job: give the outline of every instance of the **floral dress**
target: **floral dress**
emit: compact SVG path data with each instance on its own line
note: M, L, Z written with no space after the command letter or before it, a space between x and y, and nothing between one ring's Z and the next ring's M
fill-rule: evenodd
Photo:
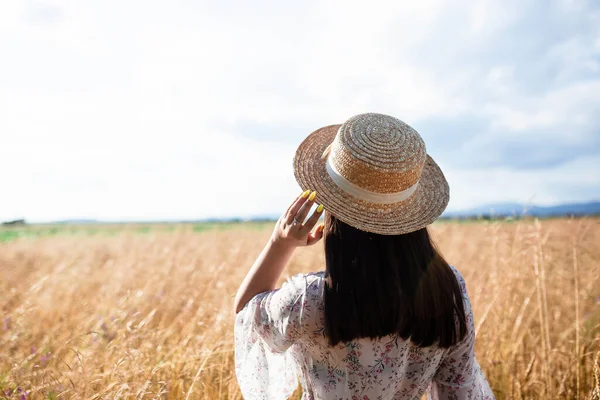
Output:
M286 399L296 390L299 378L303 391L302 400L323 399L342 400L381 400L420 399L426 392L429 399L495 399L473 352L475 335L472 311L464 280L460 273L452 267L462 289L468 332L463 340L448 350L434 346L422 348L396 335L375 339L365 338L330 346L324 334L324 317L323 296L324 272L293 276L280 289L258 294L238 313L235 323L235 367L240 388L245 399Z

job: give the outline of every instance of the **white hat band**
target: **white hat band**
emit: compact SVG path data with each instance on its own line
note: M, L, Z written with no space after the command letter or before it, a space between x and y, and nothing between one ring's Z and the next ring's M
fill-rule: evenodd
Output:
M403 191L392 193L379 193L370 191L362 188L352 183L342 176L330 162L331 158L327 156L326 169L330 177L337 186L346 193L358 199L372 203L383 204L391 204L401 202L409 198L417 189L419 181Z

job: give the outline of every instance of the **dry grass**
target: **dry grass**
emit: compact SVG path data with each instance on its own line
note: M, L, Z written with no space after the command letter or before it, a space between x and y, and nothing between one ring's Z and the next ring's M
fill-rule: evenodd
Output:
M24 390L29 398L143 398L240 399L232 362L232 295L270 233L246 229L195 233L185 226L174 232L142 235L129 231L114 237L81 237L59 236L0 243L0 397L21 398ZM468 285L477 323L477 356L498 398L590 398L598 382L593 382L600 352L600 219L506 223L438 224L432 229L444 256L462 271ZM285 274L322 269L322 250L318 247L299 250Z

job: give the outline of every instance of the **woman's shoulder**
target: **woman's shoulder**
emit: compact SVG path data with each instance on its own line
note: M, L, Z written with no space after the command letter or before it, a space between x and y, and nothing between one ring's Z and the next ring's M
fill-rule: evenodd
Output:
M310 309L315 310L321 309L323 305L323 290L325 271L293 275L287 280L280 289L282 302L288 307L298 310Z
M321 271L294 275L287 279L281 288L279 307L288 309L291 314L295 316L297 320L301 325L303 331L310 332L314 331L323 324L323 308L324 304L323 291L325 272Z
M463 294L464 295L467 293L465 280L463 276L460 272L454 265L450 264L448 264L450 268L453 272Z
M467 319L472 322L472 307L468 293L466 284L465 280L459 270L453 265L449 264L450 268L454 273L462 295L463 300L463 304L465 308L465 314L467 315Z
M307 292L317 293L321 291L323 283L325 279L325 271L317 271L319 272L314 272L297 274L289 278L284 285L289 287L290 289L303 292Z

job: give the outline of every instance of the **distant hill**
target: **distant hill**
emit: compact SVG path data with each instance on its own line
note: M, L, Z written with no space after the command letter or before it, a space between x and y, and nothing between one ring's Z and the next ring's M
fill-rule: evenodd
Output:
M512 203L505 203L491 204L461 211L444 213L442 217L449 218L487 217L515 217L530 216L543 218L546 217L571 216L600 215L600 202L595 202L563 204L552 206L540 206Z
M25 225L26 223L25 219L18 219L14 220L3 222L2 223L3 226L10 226L21 225Z

